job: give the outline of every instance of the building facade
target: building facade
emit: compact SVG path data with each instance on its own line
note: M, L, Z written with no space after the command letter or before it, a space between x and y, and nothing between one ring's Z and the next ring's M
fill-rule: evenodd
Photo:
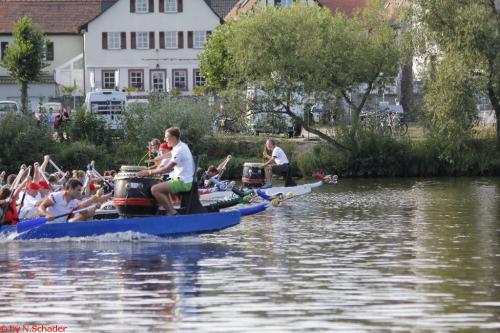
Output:
M223 22L221 15L213 8L221 1L191 0L119 0L107 10L84 26L84 38L85 88L86 92L102 89L112 89L144 94L152 92L168 92L175 89L182 94L191 94L196 87L204 84L199 67L198 54L203 50L205 42L213 29Z
M83 60L78 61L83 53L83 38L78 28L82 24L96 16L101 12L104 2L99 0L74 1L56 0L19 0L15 1L4 1L0 3L0 56L3 60L7 49L13 42L12 30L15 23L20 17L29 16L33 21L47 37L47 51L45 56L48 66L43 71L40 82L29 84L28 95L32 109L36 107L41 97L45 100L50 97L55 97L61 94L64 87L69 86L83 87ZM20 91L15 81L10 77L7 69L0 66L0 99L20 101ZM71 72L59 71L66 67L71 68ZM55 75L58 70L61 75Z

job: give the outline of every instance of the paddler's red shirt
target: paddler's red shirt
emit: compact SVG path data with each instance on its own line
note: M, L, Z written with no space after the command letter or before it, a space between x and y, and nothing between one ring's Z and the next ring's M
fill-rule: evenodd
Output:
M9 204L9 205L6 210L3 222L3 225L16 225L19 221L19 216L16 205L15 201L14 201ZM5 209L4 207L1 208Z

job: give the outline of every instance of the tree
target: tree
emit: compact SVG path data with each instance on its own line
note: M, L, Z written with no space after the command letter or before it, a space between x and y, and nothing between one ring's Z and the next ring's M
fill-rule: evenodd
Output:
M472 71L473 60L465 58L458 54L448 54L436 68L432 75L432 79L427 79L425 83L426 94L423 99L423 111L430 123L430 137L436 137L441 147L441 157L451 163L457 163L470 141L477 113L476 103L478 97L485 86L485 78L477 75Z
M21 17L14 25L13 33L14 43L7 48L2 66L8 69L11 77L17 82L21 89L21 101L23 113L27 110L28 86L30 82L35 82L39 79L43 69L48 65L45 61L46 39L42 32L35 26L30 17Z
M473 63L462 69L483 77L487 84L481 86L484 80L478 80L477 87L483 94L488 96L496 115L497 121L496 129L498 142L500 143L500 16L500 4L496 0L415 0L414 11L415 21L420 22L417 28L422 29L425 35L424 44L419 46L425 52L437 46L439 57L444 58L450 57L454 58L473 59ZM450 73L447 80L442 81L443 88L448 87L455 81L460 81L464 74L456 72ZM454 86L459 95L471 89L467 86Z
M285 114L301 124L308 131L339 147L346 148L332 135L326 134L304 119L308 113L304 105L310 105L320 100L333 100L340 95L355 109L354 116L357 118L374 86L382 83L388 77L396 75L398 68L398 55L396 33L390 26L380 1L370 1L371 5L365 11L357 13L352 19L339 14L332 16L329 10L318 6L305 6L296 4L290 7L278 8L268 6L257 9L253 12L215 30L200 57L202 70L210 87L218 91L234 89L247 92L250 111ZM367 84L358 102L352 98L352 93L362 84ZM305 109L303 117L293 110L295 106L301 106Z

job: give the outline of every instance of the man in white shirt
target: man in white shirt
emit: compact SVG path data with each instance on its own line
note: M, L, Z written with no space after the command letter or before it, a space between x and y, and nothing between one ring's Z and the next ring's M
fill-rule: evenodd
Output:
M50 194L38 207L39 213L43 216L47 217L49 221L55 222L76 221L91 219L96 209L90 209L81 213L77 216L70 215L73 211L88 207L94 204L103 203L109 200L112 194L103 195L101 196L99 192L95 195L81 202L83 185L78 179L72 178L67 181L64 191L55 192ZM54 219L54 217L63 214L69 214L65 216Z
M264 169L265 173L266 183L263 187L272 187L272 173L279 175L283 173L288 171L289 167L289 161L285 153L281 148L277 146L275 141L272 139L268 139L266 142L266 149L273 151L269 156L265 149L264 153L264 157L269 159L266 163L262 164L262 168ZM289 186L286 183L285 186Z
M19 206L18 210L20 219L28 219L33 218L39 216L38 207L40 203L41 203L43 199L39 193L41 187L36 183L32 182L27 185L25 192L18 201L18 206Z
M180 140L180 128L172 127L165 131L165 140L172 149L172 154L170 162L165 166L150 170L144 170L139 172L136 176L141 177L170 173L171 180L158 184L154 185L151 189L152 194L160 205L165 208L167 215L174 215L178 212L174 209L169 195L184 192L191 191L195 169L194 161L190 149L185 143Z

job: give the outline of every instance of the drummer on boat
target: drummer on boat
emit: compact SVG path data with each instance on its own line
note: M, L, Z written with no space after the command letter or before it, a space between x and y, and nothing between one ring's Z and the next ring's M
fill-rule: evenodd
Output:
M272 187L272 174L280 175L288 171L289 167L289 161L285 153L282 148L278 147L274 139L267 139L263 153L263 157L269 160L261 165L265 172L266 184L262 187L265 188ZM271 156L267 152L268 150L272 151Z
M151 189L152 194L160 206L164 207L167 215L174 215L178 212L174 209L169 195L183 192L187 192L191 190L193 181L193 177L195 169L194 161L189 146L180 140L180 128L172 127L165 130L165 140L172 149L170 162L165 166L160 166L152 170L143 170L137 173L137 177L142 177L165 174L170 172L171 180L154 185Z

